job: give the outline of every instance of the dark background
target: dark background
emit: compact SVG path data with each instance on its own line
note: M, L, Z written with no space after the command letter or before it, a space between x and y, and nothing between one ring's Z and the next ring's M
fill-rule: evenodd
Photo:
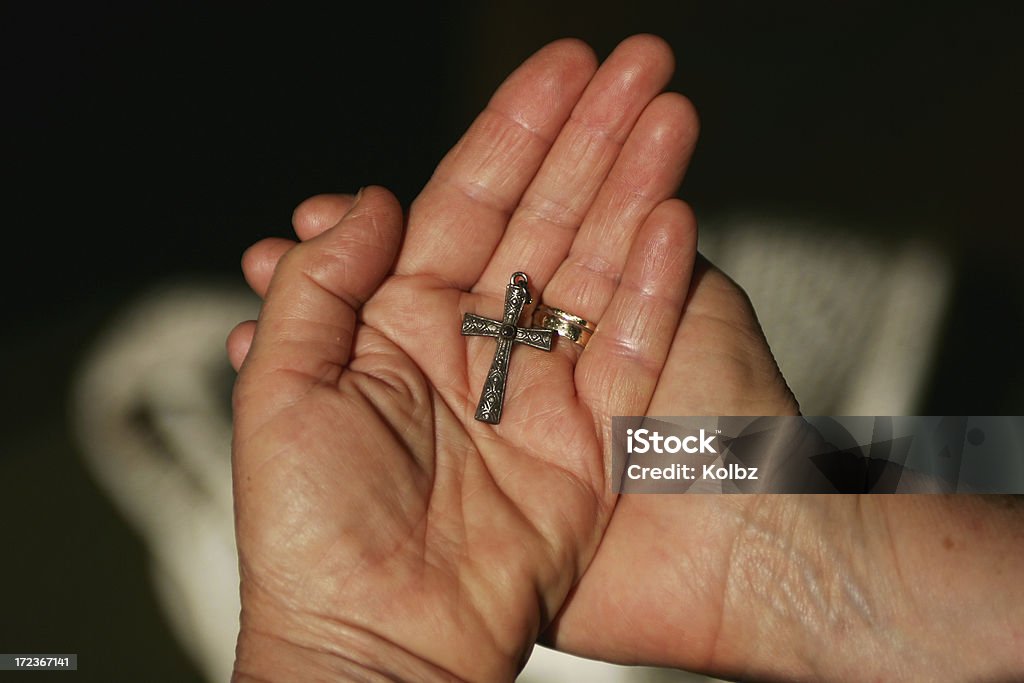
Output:
M91 663L81 679L115 680L187 681L198 677L160 620L147 580L143 547L85 475L66 421L69 375L98 332L135 294L171 277L240 277L238 262L244 248L262 236L290 236L290 210L308 195L382 183L407 205L504 75L545 42L565 35L584 38L604 57L621 38L638 31L659 33L675 48L679 66L672 87L692 98L702 116L702 141L681 194L701 216L735 208L806 211L886 237L917 235L939 244L954 258L955 295L920 414L1024 414L1024 281L1020 269L1021 124L1024 120L1021 23L1011 4L861 2L857 3L593 2L560 3L415 3L411 9L383 2L308 12L268 2L220 9L204 4L28 4L4 8L0 31L4 180L3 334L0 338L3 430L0 436L0 596L0 652L76 652Z

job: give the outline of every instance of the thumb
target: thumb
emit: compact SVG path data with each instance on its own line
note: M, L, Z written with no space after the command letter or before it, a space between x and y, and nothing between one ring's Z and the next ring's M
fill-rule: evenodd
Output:
M380 286L393 264L401 241L403 212L395 197L383 187L367 187L362 190L349 210L336 225L313 239L297 245L282 257L277 266L258 320L250 351L240 371L235 393L236 417L241 402L258 422L307 392L315 385L336 384L350 358L358 309Z

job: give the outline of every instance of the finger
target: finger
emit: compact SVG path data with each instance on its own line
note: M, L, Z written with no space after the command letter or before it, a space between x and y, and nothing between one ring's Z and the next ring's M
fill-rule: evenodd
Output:
M665 93L653 101L644 112L628 140L575 238L567 256L542 292L545 303L571 312L585 319L600 322L620 280L635 236L653 209L676 192L695 145L698 126L695 111L687 99L675 93Z
M546 283L566 256L580 226L642 112L666 85L674 69L674 58L668 45L658 37L642 35L624 40L603 63L587 87L559 135L536 177L525 193L491 261L474 291L500 294L511 272L524 271L538 284ZM637 148L634 142L626 152Z
M254 292L263 299L266 295L267 289L279 261L281 257L295 245L294 241L278 238L267 238L252 245L242 255L242 270L246 281Z
M596 68L595 58L589 47L577 40L560 40L541 49L509 76L455 147L443 159L429 182L411 207L408 233L396 269L396 273L429 275L462 289L469 289L479 277L503 233L509 217L536 172Z
M383 188L369 187L364 189L344 218L335 226L315 238L294 247L279 262L258 321L254 338L236 390L236 399L263 402L244 412L257 421L292 402L316 385L336 383L349 359L356 322L356 311L377 289L391 267L401 239L402 211L393 195Z
M657 386L678 325L691 276L696 250L696 224L689 206L677 199L670 199L660 204L645 221L629 255L621 282L595 332L576 366L576 382L579 399L591 408L591 412L610 428L609 415L643 415ZM577 353L570 344L563 344L564 352Z
M229 360L236 371L240 369L248 353L256 327L256 321L249 320L238 324L229 334L226 341L226 347Z
M297 235L303 241L311 239L338 223L353 204L354 196L343 194L325 194L312 197L302 202L294 211L292 222ZM268 238L253 245L243 254L242 263L243 273L247 282L256 294L264 298L278 260L294 245L295 241L278 238Z
M302 242L311 239L337 224L351 207L354 201L354 195L346 194L321 194L308 198L298 205L293 212L292 223L296 234Z

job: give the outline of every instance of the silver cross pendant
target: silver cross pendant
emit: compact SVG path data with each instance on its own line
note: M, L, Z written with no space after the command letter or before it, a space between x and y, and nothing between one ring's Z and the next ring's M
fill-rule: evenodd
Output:
M527 288L528 278L523 272L517 272L512 275L506 290L503 320L499 321L468 313L464 314L461 333L465 336L487 336L497 338L497 348L481 394L475 416L477 420L491 424L498 424L501 418L511 349L517 343L548 351L552 349L554 332L546 329L516 327L524 306L532 301Z

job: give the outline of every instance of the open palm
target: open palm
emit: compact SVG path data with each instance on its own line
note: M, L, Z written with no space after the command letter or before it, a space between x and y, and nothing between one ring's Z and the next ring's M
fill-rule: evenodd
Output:
M229 338L229 353L241 369L236 389L234 463L243 600L239 669L259 659L260 642L283 642L305 651L340 655L329 667L373 668L386 657L401 675L499 680L512 677L533 643L560 612L557 636L581 652L592 648L586 621L604 614L598 599L580 600L581 588L602 590L608 582L581 582L586 572L635 549L630 529L657 511L619 512L607 478L612 415L776 412L796 409L740 291L697 256L693 215L674 195L695 142L696 119L686 99L662 91L672 71L672 56L662 41L643 35L624 42L598 69L588 47L564 40L539 51L509 78L415 201L403 235L401 209L386 190L367 187L359 197L325 196L308 201L296 214L296 231L304 243L265 239L246 254L246 277L266 301L258 323L241 324ZM585 352L564 339L549 353L526 347L513 348L503 419L493 427L472 417L496 346L492 339L459 334L464 312L500 319L506 283L516 270L528 273L532 297L599 323ZM605 535L613 516L624 518L624 533ZM727 411L705 401L712 388Z

